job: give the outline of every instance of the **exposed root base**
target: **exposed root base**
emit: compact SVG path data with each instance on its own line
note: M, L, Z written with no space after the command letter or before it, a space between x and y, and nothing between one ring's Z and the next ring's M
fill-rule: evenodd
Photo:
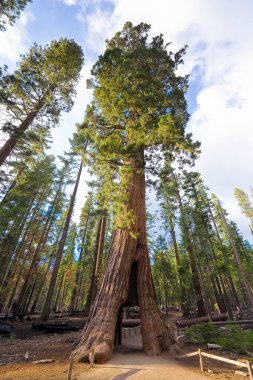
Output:
M89 341L84 341L84 336L78 346L73 352L71 356L79 361L85 362L89 361L92 366L94 362L103 363L110 359L112 355L113 347L111 340L103 334L95 337L94 336L87 340Z
M103 363L109 360L112 356L113 349L114 347L112 339L107 332L106 334L100 331L99 336L97 331L94 335L90 334L88 339L86 341L87 332L84 334L78 346L74 351L71 356L79 361L88 361L92 366L94 362L99 363ZM143 350L147 355L152 356L156 356L160 354L164 351L172 352L170 353L174 354L178 354L180 351L180 346L171 334L167 329L164 334L158 337L153 337L153 340L143 345Z

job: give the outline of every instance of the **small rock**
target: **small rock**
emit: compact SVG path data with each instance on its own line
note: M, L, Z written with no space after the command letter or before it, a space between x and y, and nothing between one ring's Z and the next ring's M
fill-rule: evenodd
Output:
M31 362L34 364L41 364L50 363L54 362L54 359L43 359L41 360Z
M207 349L217 349L221 348L221 346L217 344L207 343Z

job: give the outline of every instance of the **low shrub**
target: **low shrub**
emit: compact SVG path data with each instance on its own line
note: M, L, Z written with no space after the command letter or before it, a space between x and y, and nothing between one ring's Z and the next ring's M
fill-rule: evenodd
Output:
M202 324L198 324L194 325L189 328L185 329L185 333L187 340L191 343L216 343L215 339L216 339L219 333L219 331L218 327L212 324L208 323L204 323Z
M198 324L191 327L185 330L187 340L191 343L212 343L217 344L221 346L226 349L242 353L249 351L253 352L253 330L244 331L241 326L237 325L228 325L222 329L217 326L210 323L204 324Z

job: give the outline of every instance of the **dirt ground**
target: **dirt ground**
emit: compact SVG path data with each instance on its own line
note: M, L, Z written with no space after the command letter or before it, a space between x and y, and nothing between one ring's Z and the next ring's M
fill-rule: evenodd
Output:
M168 353L164 353L158 357L151 358L143 354L141 350L141 335L135 335L127 338L122 346L116 349L114 354L111 360L105 364L101 365L95 365L95 368L89 368L89 365L85 363L75 363L73 373L73 380L120 380L129 379L162 380L167 378L180 380L203 379L232 380L240 380L244 378L240 375L237 375L233 372L239 368L218 362L205 358L205 365L206 371L202 375L199 369L198 357L176 360L173 359L172 355ZM31 322L13 322L15 330L15 335L11 337L0 336L0 380L67 380L68 360L69 356L73 349L74 342L78 339L80 332L69 332L53 334L44 333L43 331L36 331L31 328ZM182 353L191 352L195 351L200 347L184 345ZM41 364L33 364L32 362L37 360L50 359L55 360L51 363ZM176 315L171 314L170 320L176 319ZM226 356L232 358L231 354ZM233 357L233 359L238 359L238 357Z

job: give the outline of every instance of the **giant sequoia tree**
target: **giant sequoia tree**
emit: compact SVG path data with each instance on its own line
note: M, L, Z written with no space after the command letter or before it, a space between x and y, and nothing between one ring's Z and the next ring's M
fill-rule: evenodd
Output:
M25 138L25 131L32 126L36 128L39 122L47 126L53 125L58 122L61 111L69 111L73 105L72 97L75 93L75 86L79 76L83 61L83 54L81 48L73 40L61 39L58 41L54 41L48 46L42 47L35 44L26 55L22 56L18 69L12 74L5 73L5 70L0 70L0 101L2 116L1 120L2 130L10 135L10 136L0 150L0 166L6 159L13 150L18 142Z
M147 245L145 191L145 172L157 166L154 161L162 151L179 152L191 145L190 135L185 135L185 126L188 117L184 95L188 79L176 75L177 66L182 63L183 49L175 54L167 52L162 35L149 39L150 26L142 23L134 27L131 23L126 23L122 31L117 33L107 44L106 50L93 67L94 103L88 110L85 126L93 142L89 147L90 155L96 158L98 165L111 165L111 175L107 175L109 187L115 179L117 194L114 204L116 216L115 229L103 279L91 311L89 322L83 333L82 340L73 355L80 354L91 347L95 348L95 360L100 361L108 360L113 349L117 316L122 306L139 304L142 329L143 350L149 354L157 354L171 346L173 339L160 315L157 305L151 274Z

